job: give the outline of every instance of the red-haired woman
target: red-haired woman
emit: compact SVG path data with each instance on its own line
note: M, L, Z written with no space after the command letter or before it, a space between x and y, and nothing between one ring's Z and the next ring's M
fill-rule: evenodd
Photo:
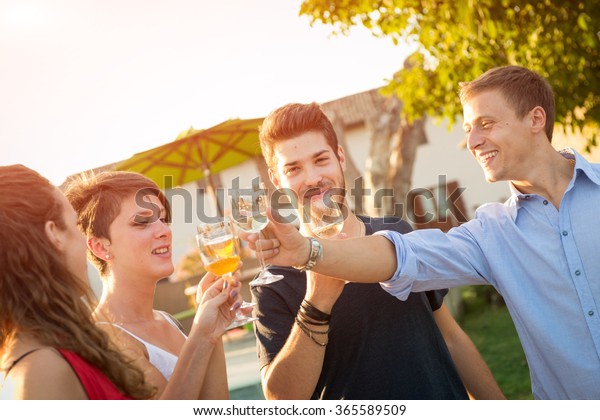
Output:
M204 310L203 306L211 303L213 299L203 300L187 338L167 314L153 309L154 296L157 282L174 271L171 254L172 236L169 224L171 219L170 206L164 195L153 181L137 173L127 172L105 172L91 177L83 177L67 186L65 194L78 214L78 224L87 239L88 256L99 271L103 282L103 292L94 314L99 324L108 331L124 352L132 357L143 371L147 381L158 389L157 397L178 399L228 399L228 389L223 346L221 338L234 314L230 307L237 309L241 300L239 294L240 282L232 289L228 285L230 305L213 306L212 310ZM201 282L200 291L223 287L223 280L208 273Z
M145 381L141 371L125 359L123 355L111 346L108 336L96 326L92 318L90 305L93 301L87 281L85 240L77 228L75 212L62 193L46 179L35 172L21 165L0 167L0 369L4 373L0 388L1 398L28 399L100 399L149 398L154 391Z

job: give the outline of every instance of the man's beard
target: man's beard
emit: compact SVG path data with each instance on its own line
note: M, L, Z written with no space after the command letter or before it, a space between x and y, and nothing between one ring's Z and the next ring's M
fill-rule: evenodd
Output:
M342 186L330 186L331 183L327 182L318 184L314 187L304 191L302 199L302 209L303 219L305 223L309 223L312 218L322 219L324 217L337 217L341 213L346 217L348 210L345 204L345 197L346 193L344 180L342 180ZM321 190L324 194L318 198L314 198L321 195Z

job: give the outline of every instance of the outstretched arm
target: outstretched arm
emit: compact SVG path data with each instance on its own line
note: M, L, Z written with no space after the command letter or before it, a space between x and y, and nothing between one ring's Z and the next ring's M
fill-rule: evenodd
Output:
M328 276L342 278L347 281L376 283L385 281L391 278L396 269L397 263L394 245L387 239L382 236L369 236L360 238L340 240L317 239L323 247L323 258L317 262L312 271ZM268 239L259 239L258 234L246 234L240 231L240 237L249 242L251 249L256 250L256 243L260 241L261 249L266 260L275 265L288 266L304 265L308 260L310 252L310 244L309 239L303 236L293 225L272 221L263 231Z
M497 400L502 399L506 399L494 378L490 370L472 341L457 323L446 306L442 305L439 309L433 312L437 324L443 336L462 381L470 395L475 399Z

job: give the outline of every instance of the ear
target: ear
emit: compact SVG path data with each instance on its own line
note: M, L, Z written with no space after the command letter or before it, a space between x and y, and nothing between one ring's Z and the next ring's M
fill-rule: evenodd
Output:
M540 106L536 106L530 111L531 125L532 130L534 133L545 132L546 116L545 110Z
M58 227L54 221L47 221L44 226L46 235L50 241L56 249L62 252L65 250L66 245L66 241L64 236L65 232Z
M340 144L340 146L338 146L338 150L337 153L339 162L342 169L344 171L346 170L346 166L345 153L343 148Z
M278 178L276 173L270 168L269 167L268 172L269 178L272 184L278 189L280 188L280 182Z
M109 255L109 252L108 248L110 244L108 240L95 237L92 236L87 239L87 248L98 258L104 260L108 260L107 255Z

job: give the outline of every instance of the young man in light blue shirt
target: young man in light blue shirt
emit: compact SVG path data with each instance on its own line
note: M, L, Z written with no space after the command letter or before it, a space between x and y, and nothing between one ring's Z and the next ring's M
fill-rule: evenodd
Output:
M317 244L302 237L291 226L272 224L273 239L263 240L263 248L272 263L282 265L301 265L316 260L313 271L358 282L380 281L386 291L402 300L407 298L408 293L471 284L491 284L502 294L514 321L530 367L533 395L539 399L600 399L600 164L591 164L573 150L557 152L551 145L554 116L554 99L551 87L540 75L522 67L508 66L490 70L472 82L461 84L461 97L468 148L482 168L488 182L509 181L512 194L507 202L482 205L477 211L474 219L446 233L436 230L420 230L404 235L386 232L379 236L339 241L318 240Z

